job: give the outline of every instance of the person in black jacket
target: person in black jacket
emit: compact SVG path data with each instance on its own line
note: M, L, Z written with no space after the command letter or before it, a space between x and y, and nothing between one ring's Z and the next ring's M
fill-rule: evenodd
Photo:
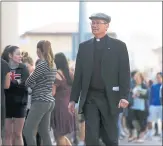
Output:
M2 54L2 59L3 59L7 62L8 62L10 69L10 88L5 90L6 104L6 110L5 129L5 134L4 145L23 145L22 132L22 131L24 124L26 113L27 98L28 92L26 87L25 86L25 82L29 75L29 73L27 67L23 64L21 62L21 55L19 47L15 46L7 46Z
M85 140L86 146L91 145L99 145L99 139L100 137L107 146L118 146L118 130L117 125L119 112L124 108L128 106L129 102L127 101L130 88L130 68L127 47L125 43L117 39L112 38L107 35L107 31L111 20L111 17L103 13L97 13L92 15L88 18L91 20L91 27L94 38L79 44L79 49L77 55L73 86L72 87L69 106L69 111L74 113L75 107L75 103L79 103L79 113L84 114L85 122ZM80 96L80 101L78 100Z
M5 102L4 89L8 89L10 86L10 70L9 66L7 62L1 58L1 134L3 138L4 125L5 117Z

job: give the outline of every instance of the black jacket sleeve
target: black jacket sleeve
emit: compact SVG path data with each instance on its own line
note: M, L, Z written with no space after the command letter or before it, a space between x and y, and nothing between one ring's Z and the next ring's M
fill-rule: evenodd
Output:
M120 94L120 99L128 99L129 94L130 90L130 69L129 58L127 48L125 43L122 43L121 46L120 52L119 67L119 78Z
M77 55L76 62L75 71L73 84L71 92L70 101L74 101L74 102L78 103L79 98L80 94L82 87L81 89L82 85L82 74L81 59L81 45L80 43L79 48Z

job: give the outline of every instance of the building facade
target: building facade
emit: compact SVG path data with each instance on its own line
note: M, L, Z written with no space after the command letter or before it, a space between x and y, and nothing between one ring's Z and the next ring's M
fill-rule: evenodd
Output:
M37 59L36 48L37 42L41 40L48 40L51 42L52 48L54 53L63 52L67 57L68 58L72 60L75 60L79 45L79 38L78 27L78 23L67 23L69 24L63 23L65 24L54 23L35 30L29 31L20 36L20 46L24 51L28 51L32 58L35 60ZM85 40L87 40L94 36L92 34L90 31L85 33ZM107 34L111 37L116 38L116 33L112 32L110 32Z

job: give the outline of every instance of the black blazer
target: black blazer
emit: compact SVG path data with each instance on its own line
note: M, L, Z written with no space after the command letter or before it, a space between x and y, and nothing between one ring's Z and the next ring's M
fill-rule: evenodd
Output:
M127 99L128 97L129 92L130 88L130 69L128 53L127 48L125 43L119 40L111 38L107 35L107 41L106 45L107 45L103 53L101 70L102 76L105 86L106 89L109 106L110 107L113 114L118 112L118 104L121 98L122 99ZM76 65L73 84L70 99L70 101L75 101L77 104L80 96L79 109L79 113L82 113L83 106L85 102L91 78L93 69L93 65L94 45L94 39L90 39L90 40L84 42L79 45L79 48L76 60ZM113 87L119 87L119 91L115 91L114 92Z

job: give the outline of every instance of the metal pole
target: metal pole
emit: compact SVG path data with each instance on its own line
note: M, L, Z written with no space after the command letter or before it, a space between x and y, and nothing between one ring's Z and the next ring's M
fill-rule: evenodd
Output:
M87 21L86 14L86 4L85 0L79 0L79 19L78 30L78 34L76 35L71 36L73 37L72 44L73 44L72 53L72 59L75 60L78 50L79 43L80 43L86 40L87 27L87 23L86 19Z
M86 14L86 4L85 0L80 0L79 3L79 43L83 42L84 40L85 42L85 37L87 30L87 23L86 19L87 21Z

